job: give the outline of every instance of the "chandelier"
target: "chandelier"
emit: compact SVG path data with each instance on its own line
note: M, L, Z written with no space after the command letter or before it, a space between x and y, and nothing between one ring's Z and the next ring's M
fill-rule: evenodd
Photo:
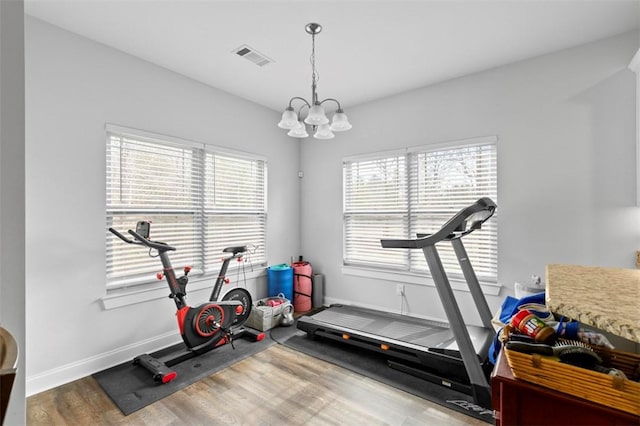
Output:
M288 135L292 137L301 138L309 137L305 123L309 125L314 133L314 138L321 139L331 139L335 136L333 132L345 131L353 128L346 115L342 109L339 102L335 99L329 98L319 101L317 90L318 75L316 70L315 61L315 36L320 33L322 29L321 25L314 23L310 23L305 26L305 31L312 36L312 48L310 61L312 69L311 102L301 97L294 97L290 99L288 107L283 112L281 121L278 123L278 127L289 130ZM330 124L322 105L330 100L337 104L337 109L333 116ZM302 104L295 111L293 105L295 100ZM303 112L307 113L306 117L302 121Z

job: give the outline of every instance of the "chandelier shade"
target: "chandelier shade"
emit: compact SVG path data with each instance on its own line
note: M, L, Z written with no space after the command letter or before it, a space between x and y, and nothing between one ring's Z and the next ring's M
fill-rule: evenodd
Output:
M290 130L287 134L292 137L301 138L309 137L305 124L310 125L314 134L314 138L321 139L331 139L335 137L334 132L346 131L352 128L347 116L342 109L339 101L333 98L329 98L319 101L317 90L318 75L315 63L315 36L320 33L322 29L321 25L314 23L310 23L305 26L305 31L312 36L312 46L311 61L312 71L311 100L309 101L302 97L294 97L290 99L289 104L282 114L281 120L278 124L278 127ZM337 107L329 126L330 121L326 113L323 104L328 102L336 103ZM302 121L302 111L306 108L308 109L306 116ZM298 103L299 107L297 111L294 108L294 103Z
M334 133L331 130L329 125L327 124L322 124L318 126L313 138L326 140L327 139L331 139L335 137Z
M297 138L305 138L309 136L307 132L306 127L302 122L297 122L298 126L297 127L290 130L287 134L289 136Z
M281 121L278 123L278 127L285 129L293 129L297 127L299 123L297 115L291 106L285 109L282 115Z
M304 121L306 124L316 125L314 126L330 123L326 115L323 107L319 104L316 104L311 107L307 116Z
M352 127L345 113L339 108L334 115L331 124L330 129L335 132L345 131L351 129Z

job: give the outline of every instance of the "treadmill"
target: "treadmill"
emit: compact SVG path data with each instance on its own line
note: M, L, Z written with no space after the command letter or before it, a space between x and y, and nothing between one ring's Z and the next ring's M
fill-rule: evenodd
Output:
M352 306L334 305L315 314L299 317L296 327L306 332L309 339L325 338L384 354L390 367L421 378L473 396L475 404L491 409L491 393L488 379L492 366L488 361L487 354L495 335L491 322L492 315L462 242L463 237L481 228L482 224L492 216L497 206L490 198L485 197L462 209L433 234L418 234L415 240L381 239L382 248L422 249L449 323L428 320ZM436 248L436 243L449 241L452 245L473 299L481 318L482 326L465 325L463 318Z

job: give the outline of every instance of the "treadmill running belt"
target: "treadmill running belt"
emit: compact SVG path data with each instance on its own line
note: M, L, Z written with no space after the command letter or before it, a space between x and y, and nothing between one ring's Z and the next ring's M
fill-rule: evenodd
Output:
M350 306L336 305L305 318L302 322L309 321L315 324L322 324L342 329L349 329L377 336L382 340L396 340L423 347L427 350L431 348L459 350L452 331L445 323L398 315L391 315L367 309ZM481 353L483 347L486 343L487 337L486 330L480 327L468 326L471 339L477 353Z

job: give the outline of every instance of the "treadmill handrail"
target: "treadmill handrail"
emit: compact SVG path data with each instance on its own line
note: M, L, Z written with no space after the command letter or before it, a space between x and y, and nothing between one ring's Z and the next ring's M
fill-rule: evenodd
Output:
M418 239L382 239L381 244L383 248L396 248L419 249L428 246L434 245L440 241L460 238L482 227L480 226L493 215L497 206L489 197L482 197L472 204L462 209L441 227L441 229L432 234L418 234ZM469 222L470 226L464 226Z

